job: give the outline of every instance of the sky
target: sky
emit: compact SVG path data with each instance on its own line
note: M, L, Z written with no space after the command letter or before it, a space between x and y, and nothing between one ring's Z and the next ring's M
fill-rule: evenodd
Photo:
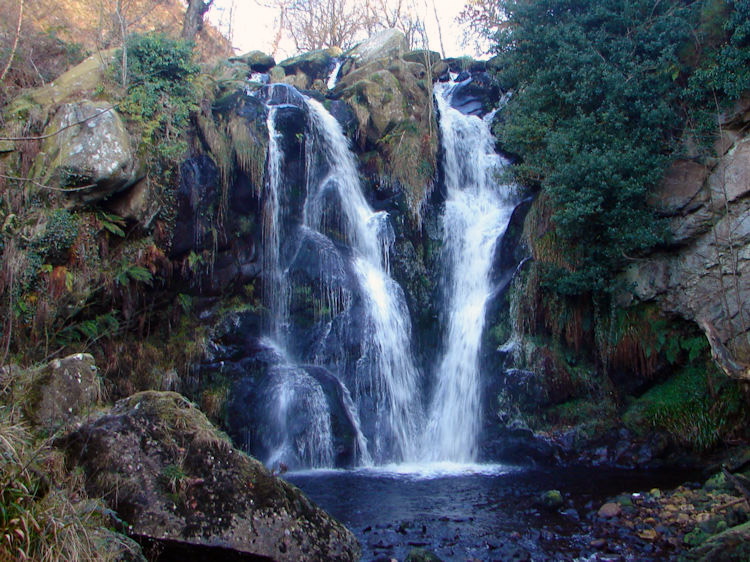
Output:
M254 50L270 52L275 32L274 21L278 13L274 10L260 6L255 0L216 0L208 14L209 20L224 31L228 28L231 12L233 43L238 54ZM433 0L440 19L446 56L476 55L470 47L461 46L461 30L455 19L464 4L461 0ZM414 0L419 9L424 12L429 43L432 50L440 51L440 45L435 18L432 8L432 0ZM294 46L290 39L282 42L280 51L276 58L281 60L295 54Z

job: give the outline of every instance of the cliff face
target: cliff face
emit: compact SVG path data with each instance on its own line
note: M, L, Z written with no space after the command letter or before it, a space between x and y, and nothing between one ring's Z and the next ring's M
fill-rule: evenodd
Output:
M728 112L719 116L715 158L675 160L650 202L669 223L669 242L650 255L633 257L620 279L622 288L606 308L585 298L568 298L548 292L538 264L547 262L566 268L556 242L550 201L542 195L534 200L524 222L520 248L530 258L516 277L508 301L493 320L498 338L488 340L486 359L506 374L499 387L503 423L506 443L530 428L552 432L557 453L550 451L546 442L530 449L519 448L521 454L569 455L590 462L611 462L628 466L650 464L679 451L703 452L717 449L722 442L745 439L746 402L743 396L748 370L748 284L750 157L747 138L748 104L747 97ZM688 417L702 420L686 424Z
M747 379L750 360L750 309L748 304L750 295L750 199L750 141L745 134L750 120L750 101L746 97L731 112L720 116L722 136L717 145L718 158L706 164L685 160L674 163L654 201L661 213L670 218L671 246L668 250L632 264L625 275L637 300L657 302L661 308L700 325L713 345L715 353L731 375Z

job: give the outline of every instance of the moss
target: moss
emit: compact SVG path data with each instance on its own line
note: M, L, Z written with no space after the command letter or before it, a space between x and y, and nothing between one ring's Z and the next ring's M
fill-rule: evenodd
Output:
M49 214L44 231L40 237L34 240L32 245L37 252L51 264L60 264L66 262L71 248L79 233L79 220L78 216L63 209L55 209Z
M699 452L707 451L713 448L726 436L730 435L735 428L742 426L747 415L745 406L736 381L731 381L722 377L712 368L689 365L668 380L653 387L631 404L623 416L624 424L638 435L652 429L664 429L676 442Z

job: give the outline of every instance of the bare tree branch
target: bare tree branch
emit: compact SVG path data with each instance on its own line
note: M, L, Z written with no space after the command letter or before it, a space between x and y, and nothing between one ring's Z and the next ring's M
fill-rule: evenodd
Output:
M20 3L19 13L16 31L14 41L9 58L3 71L0 75L0 82L2 82L10 68L16 52L20 36L21 29L24 9L24 0L21 0Z

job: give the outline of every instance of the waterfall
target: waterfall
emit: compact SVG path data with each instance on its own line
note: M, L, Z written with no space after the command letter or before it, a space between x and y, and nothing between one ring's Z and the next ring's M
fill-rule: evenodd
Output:
M422 411L418 383L418 372L413 362L410 346L411 326L404 296L400 286L388 275L388 250L394 239L386 212L373 212L365 199L361 187L355 159L340 124L317 100L307 99L310 114L311 132L308 138L309 154L320 158L319 162L308 161L308 196L305 207L305 225L318 231L331 226L332 219L352 248L354 269L362 292L366 313L363 323L362 345L357 363L355 401L359 404L366 400L374 402L376 424L372 454L377 462L388 460L413 460L417 456L419 431L422 421ZM336 193L341 217L330 217L330 192Z
M494 151L494 142L490 130L491 115L485 121L475 116L463 114L449 105L456 83L436 84L435 93L440 115L447 197L442 222L444 243L442 255L447 303L447 327L443 347L444 351L437 365L435 389L431 400L425 442L425 458L429 460L472 461L476 458L481 409L479 355L487 302L492 293L490 275L496 242L506 230L515 202L511 188L498 186L497 175L505 163Z
M274 85L259 91L259 97L266 100L269 141L262 213L264 301L270 317L261 346L273 352L255 392L261 425L254 438L270 464L283 463L291 467L332 467L343 449L352 463L361 465L429 461L470 462L476 460L481 408L479 359L486 305L493 292L491 274L496 244L506 230L516 199L512 187L499 185L497 174L505 164L496 153L489 125L490 117L467 116L450 106L455 82L434 87L440 120L447 197L442 218L443 248L441 256L446 312L441 354L436 358L427 413L422 405L423 382L412 355L410 315L402 288L389 275L389 253L396 239L388 213L373 210L364 197L355 157L339 122L317 101L302 95L290 86ZM279 123L293 123L289 131ZM295 147L287 155L283 147Z
M338 81L338 76L343 63L343 60L337 60L334 67L331 72L327 80L327 89L330 90L334 89Z
M271 324L270 329L275 341L281 342L281 330L287 319L288 313L288 285L283 278L280 261L280 214L279 195L283 178L281 169L283 156L279 143L280 134L276 129L275 121L277 108L270 105L266 122L269 136L267 167L265 191L263 199L262 220L263 250L263 268L267 277L263 284L264 300L270 308L269 320Z

